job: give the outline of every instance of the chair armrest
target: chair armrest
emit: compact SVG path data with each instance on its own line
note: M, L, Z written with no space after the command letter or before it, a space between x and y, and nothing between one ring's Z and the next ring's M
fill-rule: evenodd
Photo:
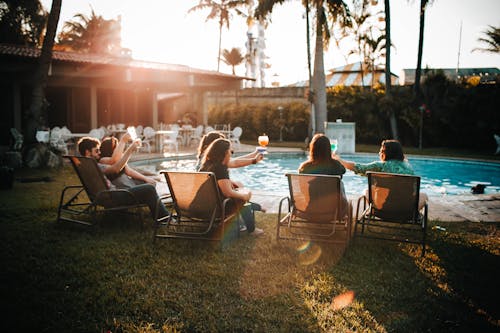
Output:
M360 218L366 214L370 207L367 208L368 198L364 195L363 195L358 198L356 206L356 210L355 221L358 221L359 219ZM362 213L360 217L359 215L359 211L361 203L363 204Z

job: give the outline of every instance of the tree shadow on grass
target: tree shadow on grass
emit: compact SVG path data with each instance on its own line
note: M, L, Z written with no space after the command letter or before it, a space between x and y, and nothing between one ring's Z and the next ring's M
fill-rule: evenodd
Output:
M498 257L473 246L464 246L451 243L445 239L431 237L429 253L422 260L418 246L364 239L356 241L336 267L332 267L332 273L342 285L356 293L356 301L361 303L388 331L399 331L464 332L469 331L498 332L498 315L495 283L497 283L499 264Z
M151 228L139 233L135 224L110 225L95 233L81 232L80 228L55 227L53 213L25 216L21 211L0 227L1 235L0 258L5 266L0 280L5 319L0 323L0 331L61 331L86 332L110 329L114 331L133 330L150 325L157 330L164 327L193 332L222 331L288 331L293 332L316 331L315 324L307 310L296 300L292 292L262 296L254 299L243 296L240 290L253 287L250 283L259 281L248 281L247 287L241 284L249 242L237 241L226 251L215 251L211 243L187 240L161 241L153 245ZM293 317L289 312L293 308Z
M445 284L452 295L452 309L456 309L453 321L457 323L457 327L462 331L498 332L500 328L500 308L498 298L498 282L500 278L499 233L498 224L464 223L460 225L446 225L449 232L437 237L432 237L429 243L437 259L436 263L446 274L440 283Z

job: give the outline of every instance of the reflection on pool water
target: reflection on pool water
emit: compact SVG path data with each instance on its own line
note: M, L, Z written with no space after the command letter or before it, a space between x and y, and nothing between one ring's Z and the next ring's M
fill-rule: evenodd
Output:
M466 194L470 193L471 187L479 183L486 185L485 194L500 193L500 163L473 161L453 159L429 158L410 157L409 160L415 171L415 174L421 176L421 189L429 195L434 196ZM230 169L231 178L240 181L253 190L281 196L288 195L288 185L284 174L290 172L296 172L301 162L305 160L306 156L302 154L285 154L274 153L266 155L263 161L255 165L237 169ZM161 160L133 162L133 165L145 170L156 172L163 170L194 170L195 159L185 159ZM352 171L347 171L343 178L347 195L359 195L367 186L366 177L355 175ZM343 155L343 159L364 163L370 162L378 159L378 154L356 154L354 155Z

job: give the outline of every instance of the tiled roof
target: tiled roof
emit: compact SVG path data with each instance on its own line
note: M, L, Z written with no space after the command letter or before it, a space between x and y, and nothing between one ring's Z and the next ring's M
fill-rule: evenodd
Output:
M194 74L200 74L213 75L231 78L248 79L244 77L239 77L214 71L192 68L184 65L153 62L147 61L137 60L130 58L124 58L107 55L84 53L61 51L53 51L52 59L65 62L82 63L101 65L107 65L128 67L164 71L169 71L182 72ZM41 53L41 49L16 45L0 44L0 55L9 55L27 58L38 58Z

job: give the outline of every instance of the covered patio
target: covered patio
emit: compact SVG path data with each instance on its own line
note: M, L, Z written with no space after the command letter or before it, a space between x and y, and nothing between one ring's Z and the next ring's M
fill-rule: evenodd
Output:
M195 124L207 125L208 113L206 98L206 92L240 89L245 78L206 70L197 69L182 65L158 63L104 55L54 51L46 91L47 106L46 123L51 128L55 126L67 126L72 132L88 133L91 129L117 123L157 127L162 123L173 123L188 118ZM12 45L0 44L0 92L2 100L2 127L0 143L5 144L9 142L9 128L23 129L23 112L28 109L31 98L31 82L40 53L39 49Z

